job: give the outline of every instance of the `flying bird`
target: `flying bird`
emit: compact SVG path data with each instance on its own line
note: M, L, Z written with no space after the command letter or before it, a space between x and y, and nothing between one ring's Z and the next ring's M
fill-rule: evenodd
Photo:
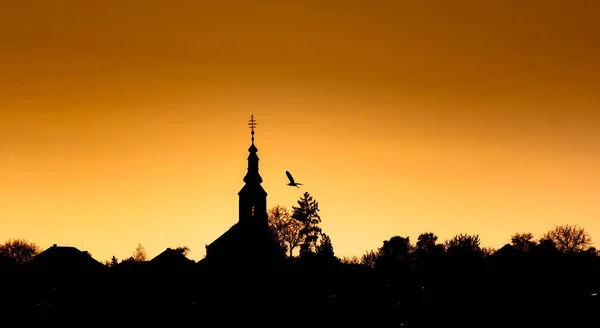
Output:
M289 171L286 171L286 174L290 182L290 183L286 184L289 186L295 186L299 188L300 188L299 185L304 185L301 183L296 183L294 179Z

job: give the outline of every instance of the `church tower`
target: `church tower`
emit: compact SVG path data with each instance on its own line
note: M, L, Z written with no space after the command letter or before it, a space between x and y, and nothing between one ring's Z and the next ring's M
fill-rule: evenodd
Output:
M238 193L239 197L239 222L256 224L257 225L267 225L267 207L266 200L267 194L261 184L263 180L259 173L259 159L257 155L258 150L254 143L254 139L255 129L257 124L252 115L248 124L251 130L251 145L248 150L249 151L247 172L243 179L245 184Z
M248 124L251 130L251 143L247 160L247 172L243 179L245 184L238 193L239 199L239 210L238 221L232 227L206 247L206 258L198 263L206 263L205 259L217 263L236 263L246 265L250 263L265 264L281 263L285 258L285 252L274 239L268 224L268 219L266 199L267 195L261 184L263 180L259 173L259 159L257 155L258 150L254 143L256 123L252 114Z

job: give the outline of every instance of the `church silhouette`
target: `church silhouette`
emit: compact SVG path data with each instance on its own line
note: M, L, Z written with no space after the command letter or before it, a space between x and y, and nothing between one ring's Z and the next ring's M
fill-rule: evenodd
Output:
M249 150L247 172L243 179L245 184L239 192L239 218L236 224L206 247L206 257L197 264L202 265L216 265L220 266L241 265L247 268L254 266L260 267L273 264L282 263L285 259L285 252L274 239L268 225L267 202L267 193L261 185L263 181L259 173L259 159L257 154L258 150L254 142L256 122L252 114L249 124L251 131L251 143Z

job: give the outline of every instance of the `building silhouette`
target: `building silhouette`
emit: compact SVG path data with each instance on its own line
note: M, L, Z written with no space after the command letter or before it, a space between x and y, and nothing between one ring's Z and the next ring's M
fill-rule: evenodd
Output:
M268 225L267 202L267 193L261 185L263 181L259 173L259 159L257 155L258 150L254 142L256 122L252 115L249 124L251 131L251 144L248 150L249 152L247 168L247 172L243 179L245 184L238 193L239 199L239 216L236 224L206 247L206 257L198 263L232 263L244 265L253 264L266 264L277 263L285 258L284 250L275 241Z
M56 243L36 256L29 264L30 268L35 272L41 272L49 274L77 274L83 272L103 272L106 268L103 264L94 259L89 253L70 246L59 246Z
M163 271L167 270L174 271L184 271L190 269L195 262L189 259L181 252L176 249L168 248L166 250L159 254L148 262L151 268L157 270Z

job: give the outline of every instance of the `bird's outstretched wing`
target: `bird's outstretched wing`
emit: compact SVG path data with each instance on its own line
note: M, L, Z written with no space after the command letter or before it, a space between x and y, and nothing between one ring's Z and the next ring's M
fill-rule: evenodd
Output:
M290 172L288 171L286 171L286 174L291 184L294 184L295 183L293 178Z

